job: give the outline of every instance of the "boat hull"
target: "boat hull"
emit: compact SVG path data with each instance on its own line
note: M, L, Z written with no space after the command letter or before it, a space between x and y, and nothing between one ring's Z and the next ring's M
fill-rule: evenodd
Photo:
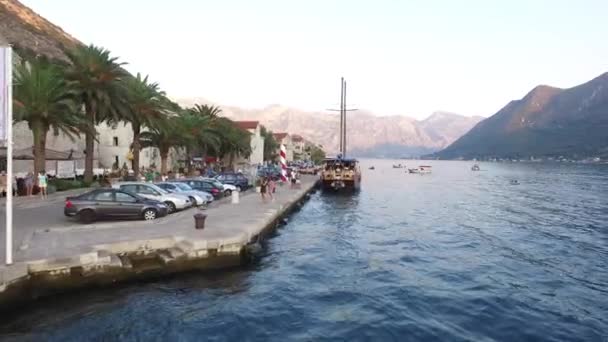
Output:
M360 189L360 180L321 180L321 187L323 191L331 192L352 191Z

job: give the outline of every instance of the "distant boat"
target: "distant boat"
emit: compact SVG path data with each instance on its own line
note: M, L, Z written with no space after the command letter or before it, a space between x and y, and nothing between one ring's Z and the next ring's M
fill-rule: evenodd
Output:
M518 185L520 184L518 180L511 180L510 183L512 185Z
M369 170L375 170L375 168L376 167L373 166L369 167Z
M476 164L472 166L471 170L474 171L480 171L480 169L479 165Z
M417 174L428 174L432 172L432 167L430 166L419 166L418 168L414 168L408 169L408 173Z
M432 167L430 166L419 166L419 173L425 173L423 174L430 173L432 172Z
M400 164L395 165L394 163L392 167L395 168L399 169L404 168L404 165Z

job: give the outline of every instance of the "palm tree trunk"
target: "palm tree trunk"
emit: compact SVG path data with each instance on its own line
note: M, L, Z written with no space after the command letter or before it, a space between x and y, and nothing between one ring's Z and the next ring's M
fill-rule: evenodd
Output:
M191 148L190 146L186 146L186 167L188 175L192 174L192 170L191 155Z
M235 154L234 152L230 152L229 157L229 168L230 170L234 170L234 160Z
M132 147L133 153L132 167L134 171L134 172L138 172L140 168L140 141L141 125L132 123L133 137Z
M31 125L33 135L34 151L34 173L36 176L45 169L46 165L46 157L45 153L46 145L46 138L48 130L48 127L45 127L44 123L40 121L34 121Z
M160 173L161 171L161 175L165 175L167 172L167 164L168 160L169 148L164 146L161 148L159 148L160 152L161 164L161 168Z
M94 131L87 131L85 134L85 159L84 182L92 182L93 178L94 150L94 144L95 140ZM95 114L94 109L92 106L85 104L85 108L87 119L89 123L91 129L95 129Z

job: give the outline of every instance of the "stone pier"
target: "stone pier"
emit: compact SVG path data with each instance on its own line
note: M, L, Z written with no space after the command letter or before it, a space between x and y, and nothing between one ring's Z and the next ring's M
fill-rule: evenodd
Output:
M210 270L238 266L246 261L249 248L278 226L282 219L304 201L315 188L317 177L304 176L300 188L292 188L288 185L278 186L274 201L263 202L259 194L252 190L241 194L239 204L231 204L229 198L201 212L208 216L204 230L195 230L193 217L200 209L191 209L149 222L143 221L100 222L89 225L60 225L38 229L21 241L15 257L16 262L9 266L0 265L0 310L10 309L13 305L40 297L84 287L101 286L105 284L140 279L193 270Z

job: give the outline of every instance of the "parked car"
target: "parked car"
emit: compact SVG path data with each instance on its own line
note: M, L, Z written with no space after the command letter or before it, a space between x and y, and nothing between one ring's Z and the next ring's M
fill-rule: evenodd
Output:
M222 184L217 181L213 179L195 178L189 179L182 179L175 181L177 182L184 183L188 185L195 190L199 190L207 192L213 195L215 199L223 198L224 194L224 188Z
M64 210L64 215L71 217L77 217L81 222L89 223L102 218L142 218L146 220L152 220L164 216L168 214L168 207L165 203L139 196L131 193L116 189L105 188L103 189L97 189L80 195L66 198Z
M238 191L243 191L249 189L249 181L247 177L240 173L224 173L214 177L223 184L234 185Z
M188 196L169 192L151 183L139 182L120 182L112 185L113 187L151 199L157 200L165 203L168 207L170 214L178 210L182 210L191 207L193 204Z
M281 172L279 169L272 167L264 167L266 168L261 168L257 170L257 177L271 177L274 181L280 180L281 176Z
M173 182L163 182L159 183L156 183L157 186L171 193L175 193L184 195L188 196L193 203L194 206L198 206L207 204L213 201L213 196L209 193L203 191L197 190L192 189L189 185L183 183Z

